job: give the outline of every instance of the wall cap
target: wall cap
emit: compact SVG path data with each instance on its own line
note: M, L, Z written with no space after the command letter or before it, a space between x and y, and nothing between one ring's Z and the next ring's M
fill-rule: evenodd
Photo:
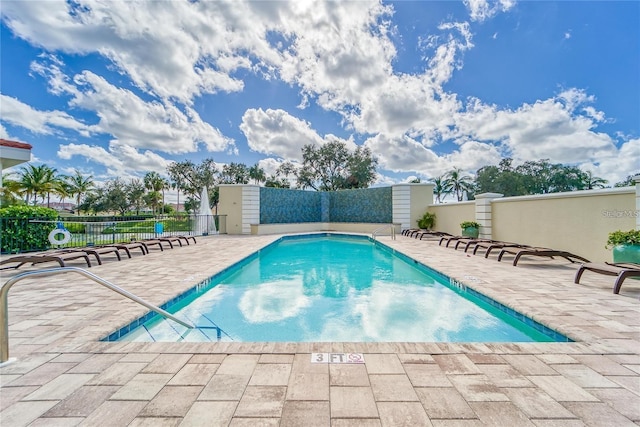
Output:
M582 190L567 192L563 192L531 195L507 197L493 200L493 203L520 201L545 199L566 198L584 197L595 196L627 194L635 194L635 187L619 187L617 188L611 188L587 190Z
M431 183L398 183L396 184L392 184L391 187L406 186L435 186L435 184ZM373 188L377 188L375 187L370 187Z
M499 198L504 197L504 194L498 193L493 193L487 192L489 193L483 193L475 195L475 199L494 198Z
M429 204L428 207L432 207L451 206L470 205L475 205L475 200L470 200L472 201L467 201L447 203Z

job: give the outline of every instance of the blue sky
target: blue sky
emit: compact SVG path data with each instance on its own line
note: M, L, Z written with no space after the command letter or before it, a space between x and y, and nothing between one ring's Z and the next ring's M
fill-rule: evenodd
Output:
M68 174L76 168L100 181L115 177L134 178L154 170L164 175L170 161L213 159L221 165L229 162L258 163L271 174L282 161L300 161L301 146L339 140L352 147L367 145L379 159L378 185L419 177L426 181L457 166L472 174L481 166L498 163L502 157L513 157L516 163L547 158L554 162L576 165L614 183L640 170L640 1L518 2L510 0L426 1L279 2L207 1L134 2L114 1L3 1L1 12L0 137L33 144L33 158Z

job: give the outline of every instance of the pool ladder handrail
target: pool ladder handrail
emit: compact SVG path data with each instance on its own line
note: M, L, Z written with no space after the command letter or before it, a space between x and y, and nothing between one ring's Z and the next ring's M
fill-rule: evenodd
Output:
M376 241L376 237L377 233L388 228L390 228L391 232L391 236L392 240L396 240L396 236L395 225L392 223L388 224L386 224L376 229L372 232L372 239Z
M17 282L28 277L71 272L78 273L135 302L153 311L190 329L195 329L194 325L176 317L164 310L121 288L84 269L76 267L59 267L55 268L24 272L13 277L3 284L0 290L0 365L9 360L8 325L8 293L11 287Z

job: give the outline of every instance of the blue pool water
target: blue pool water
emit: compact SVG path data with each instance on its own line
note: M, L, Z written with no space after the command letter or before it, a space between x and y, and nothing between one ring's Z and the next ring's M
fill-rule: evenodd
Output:
M189 295L166 309L181 318L188 319L200 328L189 330L173 322L155 316L127 334L125 330L111 335L109 339L140 341L236 341L317 342L321 341L370 342L521 342L558 340L542 332L552 332L520 315L517 319L504 308L478 298L478 294L462 287L452 286L442 275L403 256L399 256L386 246L365 238L326 235L282 239L243 263L199 285Z

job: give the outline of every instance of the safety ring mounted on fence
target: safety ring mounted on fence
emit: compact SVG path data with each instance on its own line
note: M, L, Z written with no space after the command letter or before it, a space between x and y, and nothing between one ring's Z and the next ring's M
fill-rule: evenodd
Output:
M71 239L71 235L68 230L59 228L55 228L57 229L52 230L48 236L48 238L51 244L56 245L62 245L68 243ZM64 236L60 239L58 239L56 235L61 234Z

